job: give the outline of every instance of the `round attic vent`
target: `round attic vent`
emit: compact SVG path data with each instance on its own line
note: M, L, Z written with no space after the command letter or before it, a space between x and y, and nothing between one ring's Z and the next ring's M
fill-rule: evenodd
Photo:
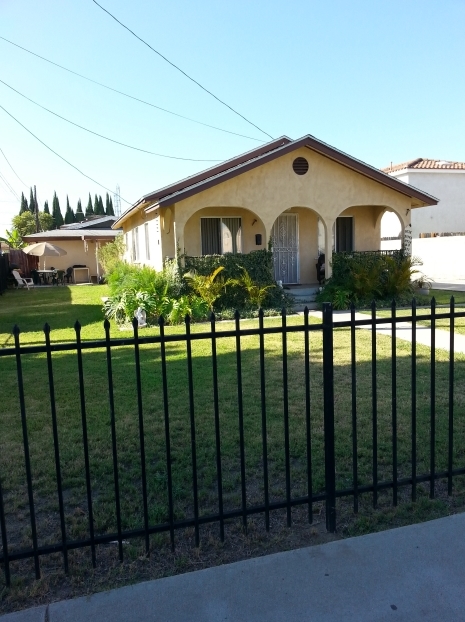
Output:
M293 162L293 168L294 172L298 175L302 175L306 174L309 168L309 166L308 162L305 158L301 157L297 157Z

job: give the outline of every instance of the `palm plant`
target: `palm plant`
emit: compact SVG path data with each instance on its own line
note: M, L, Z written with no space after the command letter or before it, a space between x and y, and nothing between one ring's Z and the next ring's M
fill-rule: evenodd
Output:
M222 278L217 278L218 274L225 268L219 267L208 276L200 275L194 271L189 272L184 275L184 277L189 283L192 289L208 306L211 312L213 310L213 306L216 300L220 297L223 290L231 281L226 281Z
M242 276L239 278L230 280L230 283L237 286L242 287L247 291L248 297L253 306L261 308L263 302L266 297L268 290L273 288L274 285L263 286L253 281L246 269L242 267Z
M23 248L25 245L20 234L17 229L12 229L12 231L5 230L7 238L0 237L0 241L8 244L10 248L17 249Z

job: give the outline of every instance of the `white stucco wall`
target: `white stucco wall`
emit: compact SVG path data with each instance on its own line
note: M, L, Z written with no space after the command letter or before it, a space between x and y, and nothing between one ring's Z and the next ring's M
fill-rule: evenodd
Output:
M425 275L434 281L447 282L465 281L465 263L464 259L465 247L465 236L426 238L413 239L412 244L412 255L420 258L424 262L420 269Z
M411 220L412 226L412 234L414 239L419 237L421 233L460 233L465 232L465 170L456 170L441 169L437 170L412 170L391 174L399 179L434 196L439 199L439 205L425 207L421 209L412 210Z

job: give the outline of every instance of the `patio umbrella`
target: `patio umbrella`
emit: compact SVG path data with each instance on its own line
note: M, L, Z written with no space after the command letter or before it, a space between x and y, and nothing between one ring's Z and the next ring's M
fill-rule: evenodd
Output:
M68 254L65 250L48 242L39 242L30 245L22 249L26 254L42 257L55 256L60 256ZM45 270L45 258L43 266Z

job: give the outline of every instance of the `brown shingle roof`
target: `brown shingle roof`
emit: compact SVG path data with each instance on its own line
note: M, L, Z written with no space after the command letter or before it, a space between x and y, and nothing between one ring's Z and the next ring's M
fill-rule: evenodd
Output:
M436 160L430 159L418 158L406 162L389 166L382 169L381 170L386 173L394 172L406 169L440 169L465 170L465 162L459 162L443 160Z
M166 186L144 196L126 210L112 227L118 227L135 210L147 203L153 203L150 209L167 206L186 198L279 157L299 148L306 147L347 167L360 173L365 176L427 205L434 205L438 202L436 198L389 175L377 168L371 166L321 141L310 135L306 135L300 139L292 140L286 136L281 137L245 153L171 185Z

